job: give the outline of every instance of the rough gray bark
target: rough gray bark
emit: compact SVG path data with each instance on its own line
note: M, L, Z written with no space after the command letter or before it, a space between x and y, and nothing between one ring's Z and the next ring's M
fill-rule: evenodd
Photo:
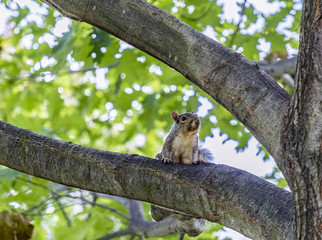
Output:
M244 171L223 165L207 164L206 163L194 166L173 164L169 165L163 164L159 161L140 156L103 151L64 142L46 137L11 125L0 121L0 164L10 167L19 171L69 186L148 202L175 210L179 213L187 214L193 217L202 218L228 226L254 239L291 239L295 231L293 221L293 200L291 193L277 187L272 184Z
M300 44L297 67L297 72L295 89L288 113L285 117L285 123L282 138L284 161L280 167L291 188L295 200L296 216L296 224L297 228L296 239L322 239L322 0L316 0L310 1L308 0L303 2L303 13L301 21Z
M59 0L42 0L59 11L64 15L73 19L89 23L125 41L155 57L175 69L206 92L229 111L247 127L275 159L281 159L280 138L281 123L291 96L275 82L267 73L260 69L258 65L248 60L241 55L216 42L169 14L142 0L101 1L97 0L74 0L69 1Z

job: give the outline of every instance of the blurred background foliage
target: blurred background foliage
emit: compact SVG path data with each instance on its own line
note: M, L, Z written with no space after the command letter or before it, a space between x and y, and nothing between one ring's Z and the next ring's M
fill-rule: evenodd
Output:
M10 16L0 21L6 21L4 30L0 34L0 119L17 126L54 138L100 149L143 155L153 157L161 147L165 136L172 124L170 114L173 110L181 113L194 110L200 115L202 123L201 140L212 135L212 129L217 128L227 136L225 141L232 140L237 142L236 150L244 150L252 134L227 111L181 75L166 65L122 41L88 24L69 20L40 1L5 0L1 2L1 11L9 12ZM298 50L298 39L301 11L301 2L272 0L255 1L191 0L165 0L159 1L149 0L150 3L172 14L196 29L239 52L252 61L262 61L269 52L277 52L291 56ZM77 198L65 197L80 194L78 190L70 190L56 194L50 182L0 167L0 211L9 209L23 213L32 218L35 229L34 239L91 239L99 237L109 232L124 228L128 222L111 211L83 203ZM223 227L210 223L207 229L198 239L217 239L215 232ZM99 201L126 214L126 209L115 201L99 197ZM266 178L278 179L277 184L281 187L285 187L286 183L276 170ZM267 153L259 144L259 151L265 151L264 158L269 158ZM175 234L164 239L178 239ZM148 214L149 208L146 203L145 208Z

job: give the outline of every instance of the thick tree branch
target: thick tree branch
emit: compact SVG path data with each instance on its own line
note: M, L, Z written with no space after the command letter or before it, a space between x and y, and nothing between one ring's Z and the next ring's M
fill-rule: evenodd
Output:
M281 160L280 137L281 121L289 102L290 95L285 91L267 74L252 62L246 59L241 55L218 43L169 14L142 0L101 1L97 0L73 0L69 1L59 0L42 0L61 12L65 16L91 24L123 40L144 51L167 64L178 71L221 104L246 126L277 161Z
M11 125L0 121L0 164L39 177L70 186L89 190L148 202L175 210L179 213L185 213L193 217L202 218L228 226L252 238L259 239L291 239L294 233L293 214L293 199L290 193L277 187L272 184L241 170L222 165L208 164L201 164L196 166L180 165L167 165L155 160L140 156L98 150L49 138Z
M322 151L322 0L316 0L310 1L306 0L303 3L303 12L301 21L300 44L298 57L295 89L289 109L284 122L284 130L282 133L283 155L285 160L281 166L285 177L288 181L292 190L294 197L296 209L296 218L297 234L296 239L322 239Z

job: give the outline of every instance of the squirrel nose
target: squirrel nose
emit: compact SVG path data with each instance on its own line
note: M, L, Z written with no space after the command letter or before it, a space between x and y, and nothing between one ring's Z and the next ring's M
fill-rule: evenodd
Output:
M194 120L195 125L198 126L199 126L200 122L200 121L201 120L198 119Z

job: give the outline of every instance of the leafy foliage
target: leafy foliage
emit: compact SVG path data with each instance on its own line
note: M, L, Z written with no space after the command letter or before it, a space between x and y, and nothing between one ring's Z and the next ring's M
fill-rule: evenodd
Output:
M41 2L31 0L25 3L8 0L2 2L3 7L11 11L12 16L9 20L6 31L0 37L0 119L15 125L55 138L101 149L140 154L153 157L162 145L162 140L172 125L170 114L173 111L183 112L197 110L202 117L201 140L211 134L211 129L216 127L220 128L221 133L238 142L237 150L246 148L251 133L227 111L177 72L155 59L122 41L86 23L74 22L65 18ZM287 48L298 48L297 36L300 17L299 4L295 1L267 1L268 6L275 4L277 10L269 13L246 1L240 1L231 7L224 1L193 0L179 1L164 1L150 0L152 4L170 13L200 31L211 34L220 42L240 52L250 59L255 61L270 51L285 52ZM117 215L89 205L83 206L78 202L70 202L66 198L57 200L49 182L22 174L5 168L0 168L0 211L11 208L16 211L25 213L34 218L35 232L34 239L44 239L50 234L56 239L62 239L62 234L70 239L91 239L122 228L127 224ZM212 233L222 227L212 224L198 239L217 239ZM125 210L113 200L100 199L103 203L121 211ZM271 47L263 52L262 42L269 43ZM204 101L209 102L209 108L204 111ZM288 19L290 23L283 28L279 27ZM70 228L64 214L69 216L71 223ZM174 235L165 239L174 239L178 236ZM236 11L232 14L228 12L230 8ZM146 204L146 212L150 211ZM58 205L61 200L63 207Z

